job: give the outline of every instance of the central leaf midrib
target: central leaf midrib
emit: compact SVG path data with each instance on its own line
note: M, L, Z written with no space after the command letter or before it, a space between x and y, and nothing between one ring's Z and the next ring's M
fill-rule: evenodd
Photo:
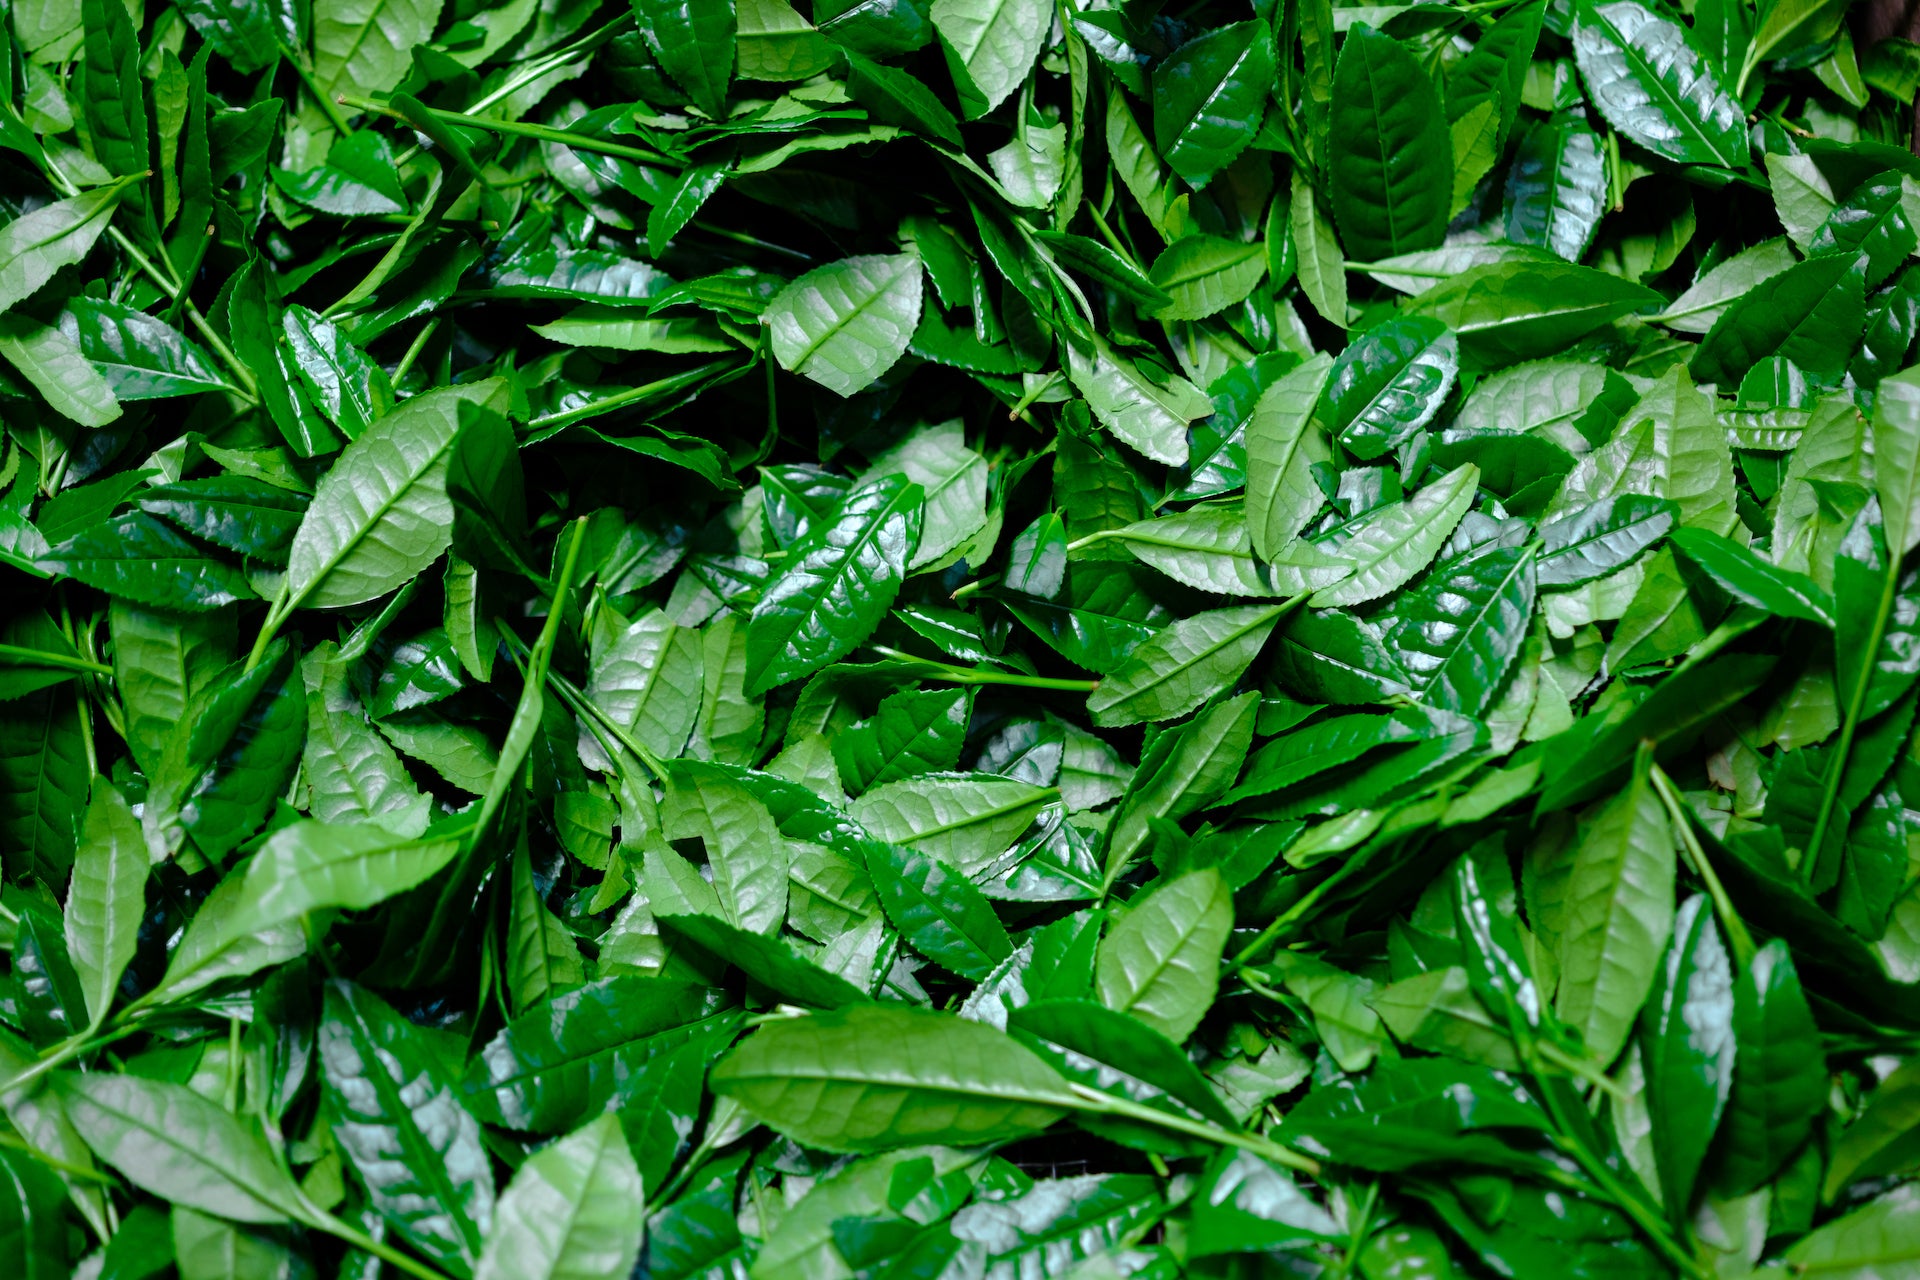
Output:
M810 362L821 348L857 319L862 317L888 295L902 273L896 270L886 279L885 283L865 299L856 301L852 310L842 317L831 322L826 329L818 338L811 341L793 361L793 368L798 369Z
M309 582L287 601L285 612L289 615L330 576L398 504L402 497L412 492L432 469L450 450L459 434L458 428L448 432L443 440L437 444L423 466L409 473L359 526L349 534L332 556L327 559ZM351 483L352 477L342 477L342 486ZM395 437L390 442L399 453L398 441Z

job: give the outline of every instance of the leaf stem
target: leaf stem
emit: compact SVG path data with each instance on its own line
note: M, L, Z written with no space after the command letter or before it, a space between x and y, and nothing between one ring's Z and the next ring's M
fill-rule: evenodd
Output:
M176 305L183 305L189 321L218 357L241 381L242 385L237 389L250 404L259 404L258 385L251 370L241 361L188 296L186 284L163 274L150 258L116 227L108 226L107 233L116 243Z
M421 1280L451 1280L446 1274L369 1235L332 1214L309 1203L305 1206L310 1224L375 1257L396 1267Z
M249 654L243 670L250 671L258 665L287 614L291 612L289 598L290 578L283 577L279 591L269 606L268 614Z
M985 671L975 668L968 668L924 658L884 646L872 646L873 650L892 660L911 664L924 670L926 678L967 685L988 685L1090 693L1098 687L1100 681L1029 676L1022 673Z
M724 359L709 362L694 369L673 375L566 410L534 418L527 424L529 431L551 431L649 398L659 393L678 390L733 362Z
M707 234L789 257L802 262L813 262L812 255L740 232L721 227L699 220L692 220L688 225L692 228Z
M650 149L609 142L590 136L555 127L511 121L436 108L427 107L430 116L447 123L502 134L561 144L577 150L596 152L634 161L671 165L675 163L671 158ZM369 98L342 94L335 99L340 105L406 122L403 114L388 105Z
M391 381L396 389L411 369L440 323L439 318L434 316L419 332L412 341L391 375Z
M1900 558L1890 553L1882 591L1871 628L1866 635L1857 675L1848 698L1840 736L1823 779L1821 802L1799 869L1802 882L1810 885L1831 823L1868 690L1872 682L1875 664L1896 595L1900 568Z
M577 715L584 715L595 722L619 746L634 756L660 781L667 781L666 765L656 754L632 737L629 731L620 725L567 678L549 670L545 674L545 683L553 688ZM504 627L499 627L515 657L529 654L522 642Z
M0 664L54 667L95 674L111 676L114 672L111 666L79 657L7 644L0 644Z
M1259 1155L1278 1165L1311 1175L1318 1175L1321 1169L1319 1162L1260 1135L1233 1131L1201 1121L1196 1121L1109 1094L1076 1081L1069 1081L1069 1088L1080 1101L1079 1110L1123 1117L1202 1139L1219 1145L1239 1147Z
M1557 1131L1554 1142L1575 1161L1602 1195L1630 1217L1648 1240L1687 1280L1709 1280L1709 1276L1673 1236L1667 1225L1642 1198L1620 1182L1606 1161L1573 1136L1577 1131L1562 1112L1557 1091L1548 1086L1538 1091Z
M298 77L310 95L320 106L332 125L343 137L351 134L353 130L332 99L323 91L314 78L310 69L298 54L281 41L278 46L282 54L294 68Z
M1008 416L1010 420L1016 419L1026 421L1031 425L1031 419L1027 414L1028 408L1043 395L1053 388L1060 380L1060 374L1057 369L1024 393L1020 399L1009 409Z
M1739 968L1746 970L1757 950L1753 938L1738 914L1726 890L1714 871L1694 830L1692 815L1686 808L1678 791L1664 771L1656 764L1651 767L1649 776L1666 809L1680 839L1682 849L1692 869L1705 885L1722 927L1728 933Z

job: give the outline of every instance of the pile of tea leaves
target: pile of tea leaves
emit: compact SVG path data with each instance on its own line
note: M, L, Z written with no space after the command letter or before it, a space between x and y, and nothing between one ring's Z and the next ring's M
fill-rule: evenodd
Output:
M12 0L0 44L0 1253L19 1280L580 1280L1142 1280L1920 1276L1920 402L1920 161L1911 149L1920 49L1881 0L1483 0L1338 6L1306 0Z

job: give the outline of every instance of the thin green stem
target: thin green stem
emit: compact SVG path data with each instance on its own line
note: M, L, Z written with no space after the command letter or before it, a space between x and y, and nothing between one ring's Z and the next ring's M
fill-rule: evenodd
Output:
M667 776L665 764L656 754L632 737L630 733L564 676L549 670L545 674L545 684L554 689L576 714L590 719L618 745L639 760L659 780L665 783ZM530 650L504 627L499 627L510 651L518 658L530 657Z
M1032 422L1026 413L1032 404L1059 383L1062 374L1056 371L1036 383L1009 409L1008 416L1010 420L1016 419Z
M1810 883L1833 815L1875 666L1874 659L1879 650L1894 602L1899 575L1899 560L1893 557L1888 567L1872 625L1863 648L1864 656L1848 697L1839 740L1828 762L1822 788L1821 802L1799 868L1802 883Z
M653 150L608 141L561 128L506 120L429 107L427 111L431 116L450 124L501 134L557 143L573 148L646 163L671 165L676 163L670 158ZM336 99L341 105L403 121L404 115L386 104L372 99L350 95L339 95Z
M1600 1090L1616 1100L1624 1100L1627 1096L1624 1090L1593 1062L1569 1053L1549 1041L1535 1041L1535 1047L1543 1059L1547 1060L1550 1064Z
M1629 1216L1654 1247L1688 1280L1709 1280L1708 1275L1673 1235L1667 1224L1645 1200L1620 1182L1604 1159L1571 1136L1578 1131L1562 1112L1558 1095L1551 1087L1538 1091L1557 1131L1556 1144L1573 1159L1604 1197Z
M279 47L288 62L292 64L299 78L311 97L318 103L335 129L344 137L352 132L351 127L332 99L328 97L315 80L310 69L305 65L304 60L282 42Z
M1133 255L1126 245L1116 235L1098 209L1090 200L1085 200L1086 207L1098 231L1113 251L1129 262L1133 263Z
M871 646L875 651L895 661L913 664L924 671L925 677L965 685L988 685L1090 693L1098 687L1099 680L1062 679L1026 675L1022 673L986 671L958 666L924 658L884 646Z
M1167 1112L1107 1093L1078 1082L1069 1082L1069 1087L1079 1101L1078 1110L1122 1117L1198 1138L1219 1145L1236 1147L1253 1152L1278 1165L1311 1175L1318 1175L1321 1167L1318 1161L1289 1149L1261 1135L1235 1131Z
M375 1257L396 1267L421 1280L451 1280L446 1274L381 1241L377 1240L348 1223L308 1202L305 1207L310 1224Z
M552 430L631 404L637 403L663 393L678 390L721 368L733 364L727 360L716 360L690 370L599 399L572 409L532 419L528 424L529 431Z
M79 657L6 644L0 644L0 663L12 662L20 665L52 667L95 674L112 676L114 672L111 666Z
M247 659L244 670L250 671L260 662L287 614L292 611L289 597L290 579L283 577L279 591L269 606L269 611Z
M963 584L950 594L950 599L957 601L968 597L987 587L995 584L999 580L997 575L988 575Z
M688 224L692 228L707 234L789 257L797 261L810 262L814 260L812 255L737 231L721 227L695 219Z
M108 234L175 304L183 306L190 323L216 355L240 381L239 391L250 404L259 404L258 384L250 368L243 363L188 296L185 284L162 274L152 261L117 228L109 226Z
M434 317L417 334L396 366L391 379L392 383L396 388L409 372L440 323L439 317Z
M1347 1234L1349 1242L1342 1259L1340 1274L1343 1280L1349 1280L1354 1275L1360 1251L1368 1235L1368 1229L1378 1197L1379 1185L1376 1181L1367 1185L1365 1197L1360 1204L1354 1221L1348 1224Z
M1321 898L1343 879L1362 860L1350 858L1324 880L1307 891L1302 898L1273 920L1229 961L1222 971L1222 978L1233 974L1252 963L1268 948L1280 938L1285 931L1315 908Z
M1692 869L1705 885L1723 929L1729 936L1738 964L1743 971L1748 967L1757 949L1752 937L1736 910L1724 886L1713 869L1693 827L1692 817L1673 782L1658 765L1653 765L1649 776L1667 811L1680 840L1682 849Z

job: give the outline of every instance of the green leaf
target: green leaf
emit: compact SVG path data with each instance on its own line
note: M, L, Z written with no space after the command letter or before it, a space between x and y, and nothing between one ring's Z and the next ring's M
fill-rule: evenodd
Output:
M1809 373L1832 378L1840 376L1865 326L1864 281L1866 258L1841 254L1806 260L1755 286L1724 312L1701 343L1689 366L1696 380L1734 388L1754 365L1774 355L1782 356Z
M408 213L409 205L396 168L391 147L381 135L368 129L337 137L328 149L325 162L297 175L275 167L271 173L276 186L296 201L325 213L341 216L355 216Z
M461 1086L468 1107L484 1121L518 1131L553 1134L582 1123L626 1087L627 1078L660 1053L681 1042L721 1010L720 992L689 983L655 978L604 977L519 1016L493 1037L468 1066Z
M365 602L396 588L424 569L449 547L454 513L446 492L448 458L462 429L483 416L504 411L506 382L496 379L432 392L411 399L356 438L320 482L290 550L285 613L297 606L336 608Z
M143 773L155 774L175 725L185 719L189 705L233 657L235 626L230 610L204 614L159 613L116 598L109 607L109 628L112 639L115 679L126 721L128 746Z
M1555 938L1560 977L1555 1009L1562 1020L1582 1034L1587 1050L1596 1061L1610 1063L1626 1043L1643 1002L1654 987L1661 953L1673 928L1675 840L1663 805L1644 768L1637 766L1626 788L1585 818L1576 844L1554 851L1537 875L1554 885L1550 925L1536 924L1543 937Z
M1421 702L1473 716L1482 716L1494 700L1523 644L1534 607L1537 562L1531 551L1492 544L1438 565L1430 580L1404 597L1396 609L1398 625L1389 636Z
M1569 264L1525 260L1474 265L1418 297L1410 311L1439 320L1458 335L1464 361L1482 367L1494 367L1547 355L1624 315L1662 299L1654 291L1602 272Z
M1885 537L1890 551L1898 558L1920 544L1920 370L1910 370L1879 382L1869 429L1874 453L1873 482L1880 504Z
M276 1223L303 1215L300 1193L275 1157L256 1121L241 1119L181 1085L113 1072L59 1075L58 1091L69 1119L95 1153L137 1186L165 1200L239 1222Z
M79 979L92 1025L104 1022L125 969L133 958L145 909L145 889L149 860L139 823L122 795L109 781L97 779L75 854L73 876L67 897L65 938L68 952Z
M82 818L81 798L87 794L88 780L83 734L74 699L61 689L45 689L0 706L0 832L5 836L4 855L8 875L21 878L30 873L51 885L66 878L73 859Z
M341 94L382 94L396 87L411 64L411 49L431 39L440 9L432 0L317 0L312 12L313 80L328 101Z
M1339 1238L1343 1230L1289 1175L1253 1152L1220 1150L1210 1162L1195 1199L1192 1217L1195 1245L1194 1256L1256 1252Z
M1629 493L1584 504L1545 522L1538 528L1542 543L1537 575L1541 587L1558 588L1577 586L1618 570L1659 540L1672 528L1677 507L1667 499L1646 497Z
M1088 708L1096 725L1111 727L1172 719L1185 714L1237 680L1252 663L1287 607L1275 605L1237 607L1204 612L1172 623L1135 649L1089 697Z
M675 765L662 814L663 828L669 839L700 838L704 845L722 917L740 929L766 934L776 933L787 914L789 851L766 804L755 794L751 785L720 767L687 761Z
M1104 429L1148 457L1177 467L1188 461L1187 424L1212 412L1210 399L1188 380L1122 356L1096 334L1091 357L1069 347L1068 375Z
M677 626L659 609L650 609L622 629L618 619L603 613L596 621L593 652L584 693L589 701L640 744L666 760L682 754L699 712L699 690L703 689L704 649L697 631ZM579 733L579 758L589 767L610 773L612 766L591 726L583 723Z
M751 697L812 672L847 654L869 635L890 608L919 543L923 502L921 488L897 473L866 482L849 494L831 522L794 548L780 574L766 588L754 608L747 632L747 691Z
M1897 1276L1911 1267L1915 1258L1914 1234L1920 1230L1920 1196L1910 1184L1903 1184L1847 1215L1831 1221L1797 1241L1783 1257L1799 1274L1818 1277L1862 1276L1876 1272ZM1777 0L1776 9L1799 8L1792 0Z
M921 851L969 876L977 874L997 858L1023 833L1053 797L1052 791L1013 779L984 774L933 774L902 780L869 790L849 806L849 815L876 838Z
M1646 1079L1646 1102L1655 1126L1654 1154L1664 1198L1676 1216L1685 1212L1701 1165L1730 1095L1735 1059L1733 973L1705 896L1697 895L1683 904L1673 919L1673 941L1659 967L1651 996L1641 1014L1640 1041Z
M122 401L159 398L227 389L227 384L204 351L178 330L156 318L126 306L80 296L69 300L59 319L59 330L103 376L115 399Z
M1257 19L1216 28L1180 46L1154 67L1152 89L1155 145L1171 167L1196 190L1205 188L1216 173L1230 165L1252 141L1259 127L1275 73L1272 33L1265 22Z
M832 745L842 783L854 794L906 778L957 769L964 742L971 708L970 690L900 691L881 700L873 718L837 735Z
M1206 505L1176 515L1134 523L1110 534L1140 560L1173 579L1194 588L1229 595L1260 597L1297 591L1316 578L1314 569L1296 570L1290 565L1267 566L1254 558L1246 516L1237 505ZM1337 570L1318 569L1318 582L1339 574Z
M1749 549L1724 537L1701 529L1680 529L1671 535L1671 545L1738 601L1783 617L1794 617L1816 622L1831 629L1835 626L1833 597L1812 579L1763 559Z
M1904 182L1900 175L1891 171L1860 185L1830 211L1807 244L1809 256L1863 254L1867 257L1866 284L1869 291L1882 285L1920 245L1907 205Z
M912 571L943 564L987 524L988 463L980 453L966 447L963 425L958 419L915 429L893 447L875 456L864 478L872 479L900 473L920 487L924 500L919 545L908 566Z
M1273 560L1320 508L1325 498L1314 481L1312 467L1329 459L1329 446L1314 413L1333 366L1323 353L1303 363L1264 391L1246 426L1246 516L1254 551L1264 559Z
M79 71L79 103L95 157L111 174L137 178L150 172L149 120L139 74L141 47L134 19L123 7L118 9L103 0L83 0L80 6L85 36ZM143 240L154 239L153 215L147 190L137 181L125 186L123 198Z
M1321 550L1349 569L1350 575L1315 592L1311 602L1316 608L1360 604L1398 588L1429 563L1471 504L1478 487L1478 468L1468 463L1437 479L1404 502L1391 504L1351 521L1320 546Z
M844 259L799 276L774 297L766 313L773 353L783 368L800 374L845 397L860 391L889 370L906 351L921 315L922 284L921 263L915 252L889 256L869 255Z
M283 329L301 381L319 409L351 440L358 439L372 424L394 408L394 394L385 371L332 324L307 309L296 305L288 307L283 316Z
M1172 300L1158 315L1167 320L1198 320L1221 311L1247 298L1267 270L1265 245L1245 244L1196 232L1170 244L1154 262L1148 274L1149 281Z
M1330 323L1342 328L1346 327L1349 307L1344 253L1333 226L1312 184L1297 170L1293 178L1290 198L1289 231L1297 252L1297 272L1302 291L1315 310Z
M276 642L250 671L231 666L205 689L174 728L152 777L141 817L149 847L157 859L172 855L190 837L199 850L218 859L239 845L263 822L276 797L285 791L298 763L307 717L297 671L284 641Z
M896 1006L869 1005L771 1023L752 1033L712 1071L712 1089L794 1140L825 1150L875 1151L926 1143L970 1145L1023 1136L1047 1127L1078 1103L1065 1081L1034 1054L992 1028L949 1015Z
M1505 221L1508 239L1514 243L1544 247L1568 262L1578 262L1584 255L1605 211L1606 174L1600 138L1580 120L1558 118L1535 125L1523 138L1508 176L1505 195Z
M1155 821L1176 821L1198 811L1225 792L1240 771L1253 738L1259 697L1250 691L1205 710L1187 724L1161 736L1141 760L1110 827L1105 858L1108 881L1116 879L1150 838Z
M1133 904L1101 941L1094 984L1100 1001L1108 1007L1133 1015L1178 1043L1187 1038L1213 1001L1220 962L1233 919L1231 892L1217 870L1209 868L1166 882Z
M1822 1043L1786 944L1778 937L1759 950L1735 978L1733 1027L1737 1046L1732 1089L1723 1122L1718 1180L1736 1192L1766 1183L1802 1145L1825 1102L1827 1079Z
M306 692L308 730L302 765L312 795L310 813L325 823L376 823L400 836L417 837L427 828L431 800L416 787L391 746L375 730L353 689L347 668L330 643L315 650L301 665Z
M371 823L354 825L304 821L277 830L251 859L241 893L226 928L235 935L262 932L322 909L366 909L429 879L451 861L461 846L456 839L402 837Z
M805 80L831 68L838 59L838 50L784 0L742 0L737 4L736 73L740 79L787 81Z
M0 355L62 416L85 427L103 427L120 418L123 411L109 384L85 357L78 346L56 327L40 324L24 313L15 312L0 316Z
M1400 42L1361 22L1348 30L1335 70L1329 143L1332 202L1344 245L1357 257L1368 261L1439 245L1448 221L1452 184L1452 147L1440 94L1414 57Z
M203 612L255 596L240 568L203 554L198 546L155 518L138 511L98 524L50 549L41 559L47 567L134 603L183 612Z
M231 871L205 899L171 957L165 975L150 996L156 1002L181 998L228 977L243 976L303 954L307 935L299 922L287 922L250 933L237 932L230 924L238 917L247 895L245 885L247 866Z
M868 850L867 867L883 909L904 940L930 959L959 976L981 982L1012 954L1012 944L988 900L972 883L951 866L922 852L890 844L877 844Z
M1745 115L1687 26L1635 0L1581 0L1572 41L1581 74L1600 114L1621 134L1655 154L1676 162L1746 168L1750 159Z
M585 984L587 977L584 960L572 935L549 908L533 878L531 859L524 836L515 845L511 870L509 911L506 940L506 983L516 1014L521 1012Z
M1084 999L1037 999L1007 1011L1008 1032L1041 1054L1060 1074L1083 1085L1174 1115L1189 1123L1211 1124L1231 1129L1238 1125L1200 1072L1175 1043L1139 1019ZM1080 1126L1130 1146L1167 1155L1195 1154L1206 1149L1193 1139L1168 1133L1142 1121L1111 1117L1082 1116Z
M1396 448L1432 420L1452 388L1458 373L1458 349L1455 337L1436 321L1423 317L1393 319L1355 339L1334 362L1322 398L1321 420L1344 448L1362 460L1373 460Z
M465 1110L438 1050L422 1032L367 989L337 978L327 985L317 1048L324 1071L324 1100L337 1143L365 1187L371 1204L402 1238L432 1260L468 1271L474 1266L495 1207L493 1176L477 1121Z
M993 110L1027 79L1028 73L1044 45L1054 14L1044 0L934 0L931 12L966 118L975 120Z
M1776 237L1741 252L1703 272L1688 289L1651 320L1685 333L1706 334L1725 311L1748 291L1793 266L1797 260L1783 237Z
M562 1276L623 1275L632 1269L639 1253L643 1227L641 1175L615 1116L606 1114L536 1154L520 1167L495 1208L494 1221L474 1272L476 1280L552 1280Z

